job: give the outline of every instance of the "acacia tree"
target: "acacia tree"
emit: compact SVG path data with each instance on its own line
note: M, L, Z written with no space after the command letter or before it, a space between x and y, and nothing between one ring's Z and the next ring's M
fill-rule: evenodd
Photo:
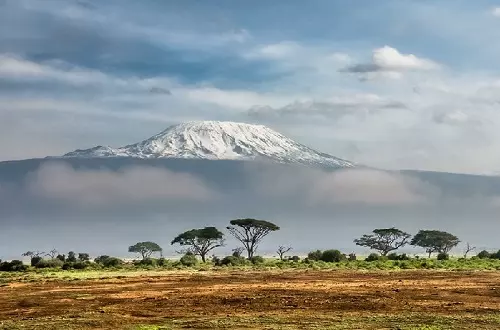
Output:
M212 250L216 248L224 245L224 234L214 227L206 227L202 229L193 229L180 234L176 237L174 239L170 244L178 244L182 246L188 246L188 251L200 256L203 262L207 261L206 260L206 255Z
M149 258L155 252L160 252L163 250L162 249L158 244L153 242L148 241L146 242L140 242L128 248L128 252L135 253L139 253L141 256L143 260Z
M442 253L446 253L450 252L452 248L458 245L460 241L457 237L449 233L441 231L433 230L420 230L413 238L410 244L414 246L418 246L424 248L430 258L432 253L437 252Z
M466 245L464 252L464 259L466 259L469 252L471 252L475 250L476 248L475 246L471 246L469 242L467 242Z
M42 255L46 254L44 253L46 252L34 251L28 251L22 254L22 256L25 256L30 257L30 262L31 266L35 266L36 264L42 260Z
M285 253L286 253L292 250L292 247L279 246L276 252L277 252L278 255L280 259L281 260L283 261Z
M409 239L411 235L393 227L391 228L381 229L377 229L373 230L373 234L365 235L358 239L354 239L354 243L359 246L369 247L371 249L379 251L381 255L386 256L390 252L398 249L409 243Z
M46 256L48 256L52 259L57 258L55 257L59 254L57 250L55 248L53 249L47 253L46 252Z
M227 228L231 235L241 242L247 253L248 258L251 259L256 251L261 240L271 232L276 231L280 229L280 227L268 221L247 218L245 219L239 219L231 220L230 224Z

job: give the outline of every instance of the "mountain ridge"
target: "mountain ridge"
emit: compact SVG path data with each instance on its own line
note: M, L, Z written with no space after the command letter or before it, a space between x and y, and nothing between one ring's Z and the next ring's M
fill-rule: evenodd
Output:
M351 168L356 166L354 163L316 150L296 142L289 138L265 126L234 122L214 121L192 121L171 126L159 133L147 139L137 143L115 148L107 146L98 146L87 149L79 149L62 156L66 158L86 158L119 157L148 158L172 158L222 160L251 160L260 159L271 160L275 162L343 168Z

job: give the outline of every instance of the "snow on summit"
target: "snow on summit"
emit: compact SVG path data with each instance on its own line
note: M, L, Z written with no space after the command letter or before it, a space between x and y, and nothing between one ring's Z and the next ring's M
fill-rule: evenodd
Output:
M98 146L90 149L78 150L68 153L63 157L82 157L86 158L103 157L167 158L178 158L224 160L248 160L261 158L283 163L294 163L308 165L314 165L338 167L354 167L353 163L327 154L321 153L296 142L265 126L231 122L204 121L189 122L171 126L165 130L141 142L117 148Z

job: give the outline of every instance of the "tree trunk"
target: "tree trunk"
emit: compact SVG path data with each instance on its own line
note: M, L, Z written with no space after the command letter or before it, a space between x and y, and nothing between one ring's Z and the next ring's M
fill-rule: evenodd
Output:
M429 252L428 255L429 260L431 257L431 253L433 252Z
M200 255L203 263L207 262L206 261L205 254L202 254Z

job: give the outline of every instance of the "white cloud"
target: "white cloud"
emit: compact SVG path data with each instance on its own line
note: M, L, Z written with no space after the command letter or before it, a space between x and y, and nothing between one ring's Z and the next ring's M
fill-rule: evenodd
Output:
M493 16L498 17L500 18L500 7L496 7L494 8L493 8L491 12Z
M386 46L373 50L371 62L352 65L346 67L339 71L357 74L362 81L380 78L391 79L398 79L402 78L405 72L418 71L427 71L439 69L440 65L432 60L418 57L412 54L404 54L394 48L387 46Z
M430 60L418 57L412 54L402 54L396 49L388 46L384 46L384 47L374 50L372 59L374 64L381 70L386 71L394 71L417 70L430 70L438 68L440 66L438 64Z

